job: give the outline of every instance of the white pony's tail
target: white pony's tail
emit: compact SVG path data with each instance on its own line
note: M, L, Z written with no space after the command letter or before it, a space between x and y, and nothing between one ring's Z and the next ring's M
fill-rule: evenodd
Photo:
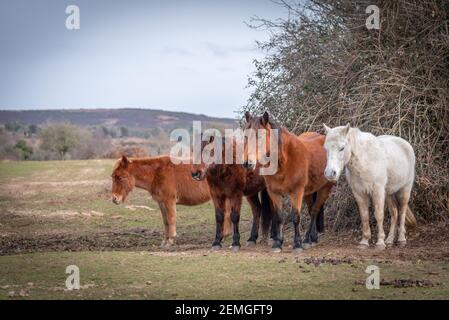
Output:
M417 225L417 221L410 207L408 205L407 207L406 215L405 220L405 222L408 228L415 228Z

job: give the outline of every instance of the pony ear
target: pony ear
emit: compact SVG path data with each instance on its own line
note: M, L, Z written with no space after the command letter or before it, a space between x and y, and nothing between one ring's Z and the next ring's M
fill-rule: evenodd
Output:
M120 166L123 168L127 168L127 167L129 163L129 162L128 158L124 155L122 155L120 163Z
M245 114L245 118L246 122L249 122L251 119L251 115L249 111L246 111Z
M327 126L327 125L323 123L324 129L325 129L325 133L328 134L331 129L331 128Z
M346 134L344 135L348 134L350 127L350 123L347 123L345 127L344 126L343 134Z
M269 113L266 111L265 111L262 117L262 124L265 125L269 123Z

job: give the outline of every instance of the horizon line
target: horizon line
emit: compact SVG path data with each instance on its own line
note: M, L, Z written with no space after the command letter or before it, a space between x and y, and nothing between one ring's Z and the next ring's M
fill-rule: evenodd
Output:
M207 117L213 119L223 119L236 121L239 119L235 118L227 117L213 116L201 113L197 113L184 111L174 111L157 108L143 107L119 107L115 108L107 107L96 107L90 108L86 107L74 108L70 107L66 108L62 107L62 108L37 109L3 109L3 107L0 107L0 112L24 112L55 111L89 111L120 110L124 110L157 111L182 114L187 114ZM236 113L239 111L233 111Z

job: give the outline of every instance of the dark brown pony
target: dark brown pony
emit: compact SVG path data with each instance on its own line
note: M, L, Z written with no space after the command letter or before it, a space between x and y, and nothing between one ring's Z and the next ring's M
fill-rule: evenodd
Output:
M232 247L235 252L240 248L240 241L239 224L242 201L243 196L245 196L251 208L253 216L253 222L250 236L247 242L247 246L255 245L259 234L259 226L261 223L263 239L267 239L269 227L271 223L271 213L272 211L271 202L267 193L264 180L256 171L245 170L241 165L234 162L231 164L224 164L225 154L225 139L222 137L222 164L202 164L193 165L192 178L196 180L201 180L205 179L209 185L211 197L215 206L216 228L216 234L212 246L213 250L221 248L221 242L224 236L223 231L223 225L227 216L230 215L230 220L233 226L233 238ZM202 143L201 153L206 145L213 142L214 136L209 141ZM233 159L235 160L235 143L232 147Z
M293 248L297 253L303 249L299 231L300 211L304 200L309 205L311 218L310 224L304 240L304 248L308 248L318 241L317 218L334 185L323 176L327 160L326 153L323 147L325 136L317 133L307 133L297 136L276 124L266 111L261 117L252 117L247 111L245 115L246 121L246 129L255 129L257 134L258 130L266 130L266 153L276 152L270 149L270 130L278 129L278 169L275 174L263 176L267 185L267 189L274 206L274 211L272 228L273 238L273 251L277 252L281 251L283 240L282 226L283 222L280 213L282 206L282 199L284 195L289 197L291 203L294 228ZM253 169L259 162L260 151L253 154L248 154L248 144L245 142L245 157L244 168ZM310 196L316 193L316 197ZM319 226L323 222L318 222Z
M169 156L163 156L147 158L137 158L129 159L124 156L116 162L112 175L112 201L116 204L123 203L129 193L136 187L147 190L158 204L161 212L165 228L165 235L161 246L170 246L175 243L176 235L176 204L191 206L201 204L210 200L209 188L205 181L193 181L191 175L192 165L188 164L174 164L171 160Z

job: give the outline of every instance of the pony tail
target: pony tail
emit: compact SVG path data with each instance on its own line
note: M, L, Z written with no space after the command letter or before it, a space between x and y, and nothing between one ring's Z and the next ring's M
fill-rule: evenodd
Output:
M318 216L317 214L316 225L317 230L319 233L323 233L325 229L324 222L324 206L322 206L319 211Z
M406 216L405 218L405 222L407 226L407 227L411 228L415 228L417 225L417 221L410 207L408 205L407 207Z
M271 200L268 193L266 189L265 189L260 192L261 198L261 218L262 232L263 238L268 238L268 232L271 224L272 218L272 205Z
M324 225L324 203L319 210L316 220L316 228L319 233L323 233L325 228ZM313 205L316 201L317 197L317 192L315 192L312 197L313 198L312 201Z

